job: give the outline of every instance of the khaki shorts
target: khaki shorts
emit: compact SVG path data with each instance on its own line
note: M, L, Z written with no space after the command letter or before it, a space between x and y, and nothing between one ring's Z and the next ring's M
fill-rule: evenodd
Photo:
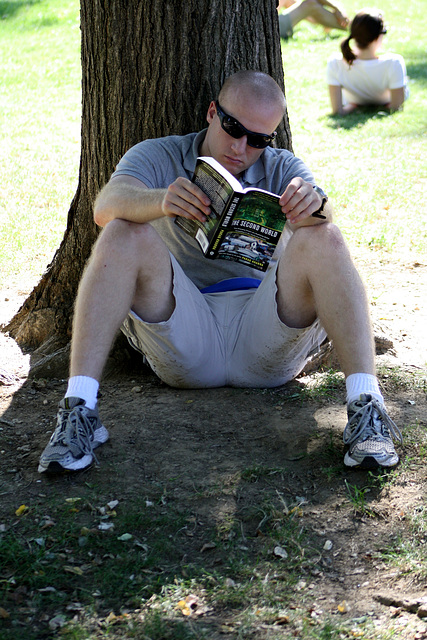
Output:
M168 385L179 388L204 388L225 386L262 388L279 386L294 378L304 367L310 355L316 352L327 334L317 320L309 327L301 329L289 328L278 317L276 303L276 277L277 263L270 267L259 287L254 289L204 294L189 280L175 259L171 256L174 278L173 291L177 305L169 320L158 323L149 323L142 320L131 310L121 329L133 347L145 355L154 372Z

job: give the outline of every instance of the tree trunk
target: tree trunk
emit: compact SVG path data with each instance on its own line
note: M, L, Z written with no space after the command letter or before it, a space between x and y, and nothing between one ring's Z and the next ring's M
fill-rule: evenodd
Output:
M206 127L205 117L210 100L216 98L225 77L240 69L256 69L271 74L284 89L282 63L276 4L274 0L195 0L154 2L147 0L81 0L82 60L82 141L78 188L70 207L66 231L62 242L45 274L6 329L23 346L33 349L48 342L65 344L70 339L73 304L83 270L98 232L92 216L93 202L99 190L108 180L118 161L128 148L144 139L191 132ZM277 146L291 149L291 137L287 115L279 130Z

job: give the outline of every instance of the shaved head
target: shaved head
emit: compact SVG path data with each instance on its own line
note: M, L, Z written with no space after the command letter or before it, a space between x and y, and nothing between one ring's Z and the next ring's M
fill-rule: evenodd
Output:
M268 103L275 106L281 110L283 118L286 108L286 101L282 90L272 77L262 72L249 70L240 71L228 77L225 81L218 97L220 103L227 103L227 99L232 93L234 98L238 94L242 100L250 100L255 103L262 104Z

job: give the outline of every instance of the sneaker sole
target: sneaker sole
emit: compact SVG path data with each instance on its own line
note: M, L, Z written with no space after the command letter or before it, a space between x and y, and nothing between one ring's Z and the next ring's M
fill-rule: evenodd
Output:
M55 460L50 461L45 465L41 460L38 467L38 473L58 473L64 471L74 471L83 469L89 466L93 461L93 457L91 454L87 454L78 459L74 458L67 463L66 458L63 461ZM94 449L103 444L109 439L109 434L107 429L102 425L102 426L95 430L94 435L93 449Z
M362 461L358 461L352 458L347 451L344 458L344 463L346 467L352 468L359 467L357 468L366 469L389 468L395 467L399 462L399 458L397 455L387 460L380 462L373 456L366 456Z
M67 463L56 461L50 461L46 466L41 463L39 464L38 471L40 473L51 473L56 474L65 471L74 471L83 469L87 467L92 463L93 459L93 455L86 455L81 458L77 460L71 461Z

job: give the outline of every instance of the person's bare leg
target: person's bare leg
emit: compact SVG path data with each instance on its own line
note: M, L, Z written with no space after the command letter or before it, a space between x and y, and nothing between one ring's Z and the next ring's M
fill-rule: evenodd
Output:
M302 20L311 18L312 21L321 25L327 28L344 30L347 29L348 24L348 20L339 12L336 13L327 9L316 0L304 0L300 4L292 6L283 13L287 13L291 21L292 28Z
M367 297L362 281L354 265L347 247L338 228L330 223L314 227L301 228L295 231L280 261L277 278L278 288L277 300L279 316L284 323L292 327L307 327L318 317L328 336L332 340L342 369L346 377L355 373L367 373L375 376L375 350Z
M168 250L158 234L150 225L138 225L121 220L116 220L109 223L102 233L95 246L79 287L75 308L70 368L70 376L88 376L99 380L114 339L130 308L146 321L157 322L169 319L174 307L174 300L172 292L172 269Z
M277 7L278 11L281 11L283 9L288 8L296 4L297 2L297 0L279 0L278 6Z

